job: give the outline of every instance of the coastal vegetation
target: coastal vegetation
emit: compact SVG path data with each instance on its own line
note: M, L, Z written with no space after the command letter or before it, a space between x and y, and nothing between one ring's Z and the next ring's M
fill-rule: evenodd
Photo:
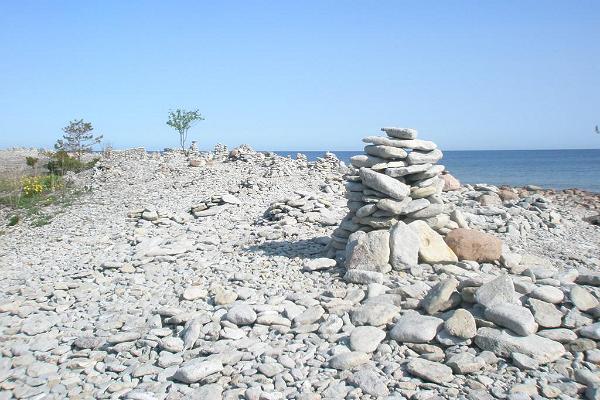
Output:
M52 218L75 200L80 192L70 184L70 180L64 177L70 172L77 173L93 167L99 159L95 157L83 158L84 154L91 152L94 145L100 143L103 135L94 135L92 124L81 119L71 121L63 130L64 136L55 143L55 151L45 151L39 152L40 157L26 156L24 161L29 168L24 170L6 171L0 175L0 206L8 209L6 225L13 226L23 221L29 221L33 227L42 226L50 222ZM40 156L45 161L43 165Z
M169 127L170 126L175 129L179 135L180 146L183 151L185 151L187 138L189 129L196 123L205 119L198 110L187 111L182 109L177 109L174 111L169 111L169 117L166 123Z

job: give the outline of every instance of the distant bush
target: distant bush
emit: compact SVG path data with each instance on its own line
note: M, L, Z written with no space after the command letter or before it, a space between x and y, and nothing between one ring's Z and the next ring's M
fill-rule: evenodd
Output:
M63 128L64 133L63 138L58 140L55 145L55 149L60 151L71 152L76 154L78 160L81 160L82 155L91 151L94 144L100 143L103 137L102 135L98 136L94 136L93 132L94 130L92 124L81 119L71 121L68 126Z
M36 167L34 166L38 163L39 159L35 157L27 156L26 159L26 163L29 167L34 168Z
M62 175L69 171L76 172L80 172L84 170L92 168L100 159L96 158L91 161L87 162L82 161L78 158L70 156L65 150L60 150L50 154L50 160L47 164L46 167L51 174Z

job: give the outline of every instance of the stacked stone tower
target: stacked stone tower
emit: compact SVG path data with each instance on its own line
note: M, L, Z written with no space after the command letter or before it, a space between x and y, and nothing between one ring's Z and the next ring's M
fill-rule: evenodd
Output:
M431 238L442 239L437 233L445 233L459 226L446 214L441 195L444 183L440 176L445 167L436 163L444 156L434 142L417 139L417 131L409 128L381 128L388 136L370 136L363 138L365 154L355 156L350 160L354 171L346 177L346 184L349 213L333 234L329 256L345 257L347 269L366 269L405 268L417 263L417 254L419 250L419 238L424 238L431 231ZM353 265L356 260L358 242L365 244L358 247L364 252L377 254L361 255L361 259L369 259L369 267ZM449 259L455 258L448 254Z

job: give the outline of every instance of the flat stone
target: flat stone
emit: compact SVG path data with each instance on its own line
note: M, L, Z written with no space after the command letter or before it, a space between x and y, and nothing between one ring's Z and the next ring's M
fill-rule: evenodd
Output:
M530 310L524 307L515 304L507 303L498 303L486 308L485 313L486 319L502 327L508 328L515 333L522 336L528 336L534 334L537 330L538 326Z
M417 129L409 128L386 127L380 129L385 132L388 136L400 139L416 139L418 135Z
M416 220L407 225L416 232L419 237L419 257L422 262L430 264L445 263L454 263L458 261L458 259L451 249L446 244L440 235L428 226L426 222L420 220Z
M100 337L88 336L83 336L78 338L73 342L73 346L80 349L97 349L101 347L105 343L105 339Z
M189 397L195 400L208 400L221 399L223 394L223 387L219 384L213 383L215 384L207 384L203 385L197 389L194 390L193 394Z
M506 330L502 330L484 327L479 329L475 341L476 345L483 350L493 351L497 356L506 358L510 357L512 353L516 352L524 354L543 364L555 361L560 358L565 352L564 346L558 342L537 335L523 336L518 336Z
M329 364L330 367L339 370L349 370L366 363L370 360L368 354L361 352L352 351L350 352L344 352L336 355L330 359Z
M564 294L561 289L553 286L545 285L537 286L528 296L550 303L555 304L561 303L564 298Z
M270 378L274 377L274 376L283 372L285 368L281 365L277 363L266 363L258 366L258 371L262 374Z
M454 304L451 300L452 295L458 286L458 281L452 277L438 282L434 287L433 286L425 297L421 302L421 306L427 314L432 315L442 311L446 311Z
M348 282L360 284L379 283L384 283L384 276L381 272L362 270L354 269L352 270L347 270L344 276L344 280Z
M407 313L399 318L390 332L390 337L400 343L427 343L433 340L441 328L444 322L442 319L430 316L423 316L417 313Z
M325 310L319 305L310 307L300 314L296 316L293 320L294 325L296 326L313 324L321 319L325 312Z
M367 154L373 156L385 159L395 160L404 159L409 154L401 148L397 147L382 145L367 145L364 149Z
M396 200L387 198L379 200L376 204L376 207L381 210L388 212L394 215L399 215L404 213L406 208L411 202L411 198L408 197L402 200Z
M363 393L370 395L376 398L381 398L390 394L383 378L372 369L363 368L354 373L348 380L348 382L360 388Z
M537 360L533 359L533 358L523 354L515 352L511 356L513 363L515 366L522 370L536 370L539 368L539 364Z
M375 351L383 339L385 338L386 334L383 330L372 326L360 326L353 329L350 334L349 342L351 350L366 353L371 353Z
M399 314L400 308L394 305L385 303L367 303L350 312L351 320L354 325L361 325L380 326L389 324L393 319L395 317Z
M207 295L207 291L203 287L197 286L188 286L184 291L182 295L182 298L186 300L191 301L201 298L205 298Z
M530 308L535 319L539 326L545 328L555 328L561 326L563 314L553 304L532 298L531 297L528 301Z
M379 173L366 168L360 168L360 176L364 185L387 195L396 200L402 200L408 196L410 192L409 186L395 179L384 174Z
M580 329L579 334L584 337L590 338L596 340L600 340L600 322L598 322L591 325L587 326L586 326Z
M190 384L197 382L211 375L219 372L224 369L221 362L217 360L194 359L184 364L177 370L173 376L173 379L182 382Z
M115 334L109 337L108 336L107 342L112 345L126 342L130 342L138 340L141 336L139 332L131 331L129 332L123 332Z
M394 225L390 231L389 239L390 255L389 261L393 269L398 270L408 269L417 265L418 261L419 250L420 242L419 237L416 232L403 222L400 221Z
M443 157L443 153L438 149L433 149L435 150L427 151L415 150L408 154L407 159L409 165L420 164L428 164L426 163L435 164Z
M466 374L473 373L479 371L485 367L485 362L482 358L478 357L466 352L452 355L446 362L446 365L450 367L454 373L459 374Z
M569 297L572 303L580 310L585 312L591 310L599 305L599 301L586 289L580 286L573 286L570 291Z
M514 302L515 296L515 291L512 279L507 275L502 275L489 282L483 284L475 293L475 298L477 302L485 307L489 307L499 303L510 303Z
M419 358L410 361L407 365L408 372L413 375L426 381L441 384L451 381L454 377L451 368L443 364Z

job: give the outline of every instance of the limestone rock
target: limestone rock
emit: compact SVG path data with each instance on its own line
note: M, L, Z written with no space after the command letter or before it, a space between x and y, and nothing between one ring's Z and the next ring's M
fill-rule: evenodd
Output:
M555 361L561 357L565 353L565 349L563 345L557 342L537 335L519 336L509 332L509 331L483 327L479 329L474 342L483 350L488 350L493 352L498 356L508 358L515 352L521 353L531 357L542 364Z
M416 232L403 222L400 221L390 230L390 263L395 270L402 270L418 265L418 258L420 242L419 237Z
M420 220L416 220L407 225L416 232L419 237L419 257L421 261L429 264L444 263L453 263L458 261L458 259L452 250L447 245L439 234L429 227L426 222Z

